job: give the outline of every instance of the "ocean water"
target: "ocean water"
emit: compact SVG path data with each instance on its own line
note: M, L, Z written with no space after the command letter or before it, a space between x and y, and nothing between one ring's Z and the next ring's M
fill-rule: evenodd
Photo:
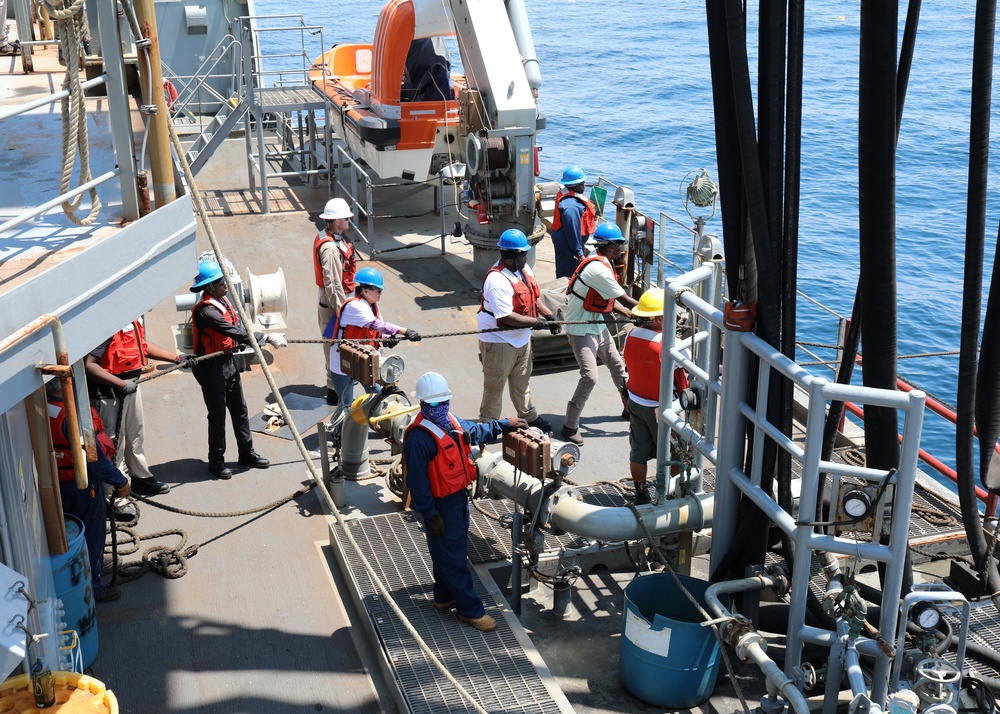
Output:
M580 164L592 180L599 176L632 187L640 210L656 218L661 210L690 225L678 195L685 175L702 167L717 177L712 100L704 3L685 0L525 0L544 82L538 98L548 126L539 136L541 177L557 180L566 164ZM900 356L958 350L963 276L974 0L959 0L949 3L924 3L898 147L897 242ZM805 23L799 289L841 315L849 316L858 278L857 75L860 17L857 3L834 2L807 6ZM382 0L300 0L294 8L311 24L323 25L323 43L371 42ZM955 405L958 357L899 359L899 374L948 404ZM836 341L837 320L803 299L797 311L799 340L827 343ZM954 431L942 419L929 414L925 420L923 447L954 466ZM989 286L1000 210L996 200L1000 171L991 168L983 285ZM682 266L690 266L691 234L669 223L666 234L669 259ZM290 6L277 0L256 0L260 15L287 13ZM1000 117L994 108L991 144L996 154ZM709 224L710 232L722 232L718 216ZM756 36L755 18L749 18L748 34ZM751 76L757 71L751 47ZM817 374L831 374L822 367L812 367ZM812 360L800 351L799 361Z

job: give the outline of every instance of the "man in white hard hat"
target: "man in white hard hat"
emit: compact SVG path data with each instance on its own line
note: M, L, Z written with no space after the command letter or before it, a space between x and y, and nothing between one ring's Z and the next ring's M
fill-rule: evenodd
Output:
M354 246L345 235L353 215L351 208L344 199L335 198L328 201L320 218L326 221L326 226L314 239L313 251L314 275L318 291L318 322L321 333L338 313L346 300L355 293L356 257ZM327 385L326 402L332 405L338 404L341 395L337 394L329 367L331 343L324 343L324 361Z
M433 565L433 606L442 613L455 608L458 618L480 631L489 632L496 628L495 619L486 613L482 600L476 593L467 560L467 546L470 517L467 487L477 479L477 469L471 457L471 443L494 443L505 430L527 427L527 422L517 417L479 423L458 419L449 413L451 392L446 380L439 374L429 371L419 379L414 394L420 402L420 414L405 431L403 449L407 484L411 498L411 507L422 515L426 526L427 542Z

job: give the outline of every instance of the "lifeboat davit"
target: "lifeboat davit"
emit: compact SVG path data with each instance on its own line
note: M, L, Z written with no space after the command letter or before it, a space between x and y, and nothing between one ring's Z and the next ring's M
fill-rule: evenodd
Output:
M362 159L382 178L401 177L422 182L450 163L464 162L464 151L459 140L459 94L466 86L464 76L450 74L450 61L443 37L454 34L449 20L439 14L424 16L420 2L415 6L413 0L392 0L383 7L377 23L374 44L337 44L313 63L308 77L314 86L332 100L332 128L358 158Z

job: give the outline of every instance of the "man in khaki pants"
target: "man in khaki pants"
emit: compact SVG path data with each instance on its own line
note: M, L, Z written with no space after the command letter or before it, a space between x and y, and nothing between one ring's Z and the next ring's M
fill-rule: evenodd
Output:
M500 418L504 385L508 386L511 400L518 416L548 434L553 429L548 421L539 416L530 399L529 382L532 365L530 333L533 329L550 329L553 334L559 334L560 326L550 323L554 318L547 308L538 303L539 289L526 262L530 246L524 232L511 228L501 235L497 246L501 249L501 258L486 274L483 285L481 307L476 319L479 330L508 327L512 329L495 332L481 332L479 336L484 378L483 394L479 417L482 422Z

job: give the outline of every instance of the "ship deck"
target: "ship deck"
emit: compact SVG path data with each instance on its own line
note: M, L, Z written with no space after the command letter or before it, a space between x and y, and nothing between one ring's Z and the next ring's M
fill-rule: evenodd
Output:
M343 548L322 499L305 489L312 481L300 454L291 440L255 432L255 448L273 463L268 470L237 469L232 481L213 480L205 465L206 425L201 393L189 372L177 371L143 384L147 456L155 475L173 487L168 495L137 501L139 546L122 546L122 562L135 562L148 547L165 546L187 552L183 577L168 579L148 571L136 578L122 576L123 598L98 606L100 653L92 671L117 694L122 712L217 712L388 711L398 707L397 682L406 692L406 707L428 711L466 711L371 594L352 562L360 555ZM419 528L381 476L346 485L347 506L341 511L354 531L367 533L367 556L390 576L422 635L454 662L456 650L476 659L477 668L463 667L465 680L491 711L656 712L624 691L617 677L622 592L632 573L589 572L577 581L566 618L551 616L551 592L541 587L525 592L520 619L507 606L503 570L509 556L509 532L496 522L504 504L489 502L475 511L475 571L488 607L502 621L498 633L485 636L429 607L427 562L410 554L421 547ZM328 192L293 180L271 179L269 214L264 214L259 194L248 190L243 139L227 140L197 179L224 253L242 275L248 267L258 276L283 269L288 290L287 337L292 340L317 338L311 247ZM420 192L391 186L376 190L376 230L371 243L357 245L367 264L378 266L387 281L381 305L385 318L427 334L474 331L480 284L473 275L471 246L448 236L443 255L432 187ZM59 209L52 220L40 219L0 242L0 295L93 242L120 231L113 216L86 230L66 228ZM628 427L612 382L604 372L582 421L583 460L571 479L584 485L628 476ZM477 340L472 334L400 344L395 350L407 363L402 385L409 391L420 374L431 369L445 374L456 394L451 407L461 417L476 418L482 389ZM321 406L325 388L320 344L293 344L279 351L268 347L268 363L285 398L294 393ZM572 357L539 363L532 381L533 402L558 430L577 377ZM0 166L2 185L0 215L16 214L40 193L41 171L33 158L31 171L19 161ZM172 349L185 317L168 297L146 314L150 340ZM256 417L271 399L259 366L253 366L243 379L249 410ZM732 682L724 676L706 710L731 711L740 708ZM58 68L45 75L44 53L37 53L33 93L54 91ZM549 242L539 247L534 270L543 284L555 275ZM948 542L956 529L923 522L917 535L929 543ZM41 152L44 127L25 128L3 139L8 150L19 136ZM760 676L736 661L740 689L759 695ZM309 450L318 448L314 421L297 423ZM595 493L609 505L625 502L614 488L598 486ZM111 314L108 329L95 329L94 346L124 320ZM372 441L372 457L388 457L388 446ZM0 104L34 95L9 90ZM197 251L211 248L199 225ZM705 558L695 558L693 572L704 576ZM453 226L456 216L449 210L442 225ZM396 667L385 669L386 652ZM141 311L146 305L116 307Z
M232 481L215 481L206 470L204 406L192 377L181 370L143 385L149 460L156 475L173 486L170 494L140 501L139 535L180 528L179 533L142 542L141 550L155 544L175 545L182 536L199 547L182 579L169 580L151 573L127 584L121 601L99 605L101 653L93 672L117 693L124 712L230 712L389 711L397 707L397 682L404 686L408 708L428 711L467 710L442 682L350 563L358 556L339 544L337 527L314 492L248 517L215 517L273 503L310 483L305 464L291 440L255 433L256 449L273 462L270 470L237 469ZM465 682L482 691L485 679L496 678L483 700L489 711L657 711L623 691L617 672L622 592L632 575L594 572L577 581L566 619L551 616L551 593L544 587L525 592L520 620L509 611L501 572L509 554L508 531L477 509L471 542L486 549L472 559L488 607L502 620L499 632L485 636L430 608L427 564L411 552L421 548L419 528L379 476L347 484L344 516L355 534L365 533L365 553L386 576L420 632L454 662L456 650L477 658L477 668L461 667ZM327 190L280 180L271 189L271 214L262 215L258 195L246 190L241 139L232 139L211 159L198 179L218 238L237 270L265 274L282 267L290 295L286 334L291 339L313 339L317 330L310 250ZM392 188L381 194L383 210L371 245L358 245L366 260L381 270L387 282L381 305L385 319L428 333L474 331L478 296L470 248L453 238L442 256L430 190L395 202ZM481 377L474 335L403 343L394 351L407 361L402 385L408 390L424 370L443 372L455 390L454 412L476 418ZM627 476L628 438L613 385L603 378L583 418L583 461L570 478L585 485ZM281 351L270 348L269 364L282 393L318 399L324 395L321 346L294 343ZM531 378L535 406L558 427L576 378L576 370L547 368ZM151 340L170 346L184 317L165 299L146 318ZM254 365L243 378L250 414L259 414L270 398L260 368ZM732 682L724 675L705 712L739 709ZM749 696L761 687L759 673L736 662L740 689ZM921 522L916 536L947 542L955 531ZM552 261L543 244L535 268L542 283L553 276ZM319 446L313 424L300 423L308 449ZM388 446L372 441L372 458L388 457ZM604 489L599 499L625 503L617 491ZM695 558L693 573L705 575L705 558ZM395 669L385 669L386 652Z

